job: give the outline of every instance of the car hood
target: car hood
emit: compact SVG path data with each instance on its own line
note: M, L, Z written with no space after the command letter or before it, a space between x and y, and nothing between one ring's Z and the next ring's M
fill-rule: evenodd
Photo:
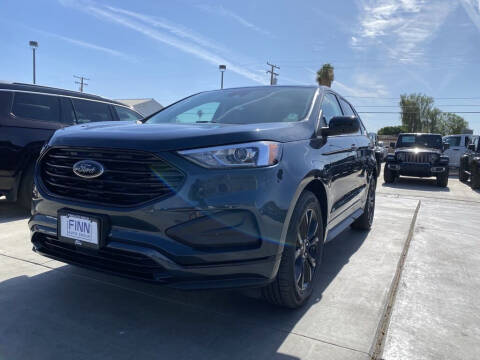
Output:
M395 152L399 152L418 153L436 153L441 154L442 152L441 150L433 148L424 148L414 147L416 148L409 147L405 147L403 148L399 148L395 149Z
M126 148L151 151L161 151L178 150L263 140L286 142L312 138L313 132L312 128L308 121L284 123L238 124L224 124L212 123L190 124L138 124L122 121L120 122L101 122L72 126L56 131L49 143L50 146L106 147L113 148Z

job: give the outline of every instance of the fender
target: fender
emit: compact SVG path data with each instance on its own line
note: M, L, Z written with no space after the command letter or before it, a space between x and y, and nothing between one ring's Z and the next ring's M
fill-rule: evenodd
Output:
M313 170L305 176L298 186L294 194L290 203L282 230L280 241L281 245L280 249L282 252L285 243L288 230L291 218L295 207L297 203L300 196L307 187L311 183L316 180L320 181L325 190L328 186L323 176L321 177L322 171L318 170ZM331 201L329 192L325 191L327 198L327 207L326 222L327 223L323 224L325 229L329 219L329 215L331 206ZM328 231L325 231L324 236L324 241L327 235L326 232Z

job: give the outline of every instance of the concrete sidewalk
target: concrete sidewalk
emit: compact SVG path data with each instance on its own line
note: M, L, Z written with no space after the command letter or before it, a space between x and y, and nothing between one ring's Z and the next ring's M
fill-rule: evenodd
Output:
M0 359L46 359L57 358L90 359L145 359L156 358L171 359L369 359L399 256L403 247L417 202L409 199L394 199L379 197L374 228L369 232L348 231L326 246L325 258L315 292L310 301L304 308L294 311L276 308L260 300L242 295L238 292L183 292L128 280L90 271L49 260L32 253L25 219L14 217L13 221L3 218L0 227L0 320ZM8 216L8 204L0 204L0 215Z

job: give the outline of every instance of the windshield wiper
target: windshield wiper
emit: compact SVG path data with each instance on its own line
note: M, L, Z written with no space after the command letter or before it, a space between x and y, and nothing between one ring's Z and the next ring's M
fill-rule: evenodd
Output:
M211 121L197 120L199 121L195 121L195 123L215 123L215 121Z

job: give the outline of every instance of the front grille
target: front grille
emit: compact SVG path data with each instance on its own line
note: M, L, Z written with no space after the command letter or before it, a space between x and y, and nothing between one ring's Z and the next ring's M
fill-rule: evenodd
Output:
M397 159L401 161L401 162L412 163L432 163L435 158L435 154L420 152L421 153L407 152L401 152L397 153Z
M32 240L35 245L37 250L47 255L64 261L70 263L78 264L102 270L120 275L146 280L158 280L167 279L169 276L161 266L153 260L145 255L116 249L105 249L95 250L79 248L72 244L59 241L56 237L47 236L42 234L36 234Z
M144 152L125 150L114 150L83 148L52 148L43 156L40 164L41 178L44 185L51 194L65 198L110 205L121 206L130 206L140 204L153 199L174 194L179 188L183 182L185 176L180 171L153 154ZM73 171L73 165L80 160L94 160L102 164L104 168L104 172L100 177L89 179L77 176Z

